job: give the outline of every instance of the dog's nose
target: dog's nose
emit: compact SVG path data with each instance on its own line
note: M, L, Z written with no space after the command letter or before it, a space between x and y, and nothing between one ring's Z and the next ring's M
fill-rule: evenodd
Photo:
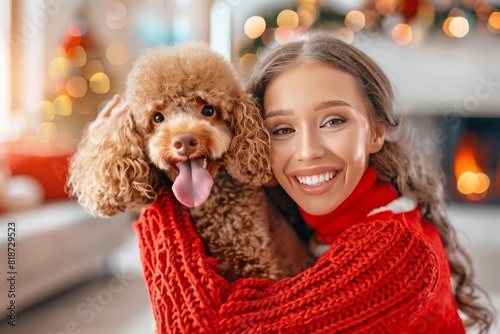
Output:
M198 137L194 134L190 133L186 133L184 134L179 134L174 136L172 140L172 145L178 154L182 156L188 157L197 151L200 142Z

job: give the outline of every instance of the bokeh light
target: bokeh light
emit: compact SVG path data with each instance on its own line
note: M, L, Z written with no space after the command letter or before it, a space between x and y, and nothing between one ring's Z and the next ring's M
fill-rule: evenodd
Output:
M399 45L405 45L411 42L412 40L413 34L411 26L407 24L398 24L393 28L392 33L392 35L391 33L393 41Z
M85 65L87 60L87 57L85 49L81 46L75 46L67 51L67 57L71 62L72 65L77 67L81 67Z
M262 41L265 46L271 48L276 44L275 35L276 28L269 28L263 33L262 37Z
M108 6L106 14L106 24L112 29L122 29L127 23L127 10L126 6L122 3L118 1L112 1Z
M42 122L36 129L36 136L39 141L43 143L52 143L55 141L57 134L57 128L53 123L49 122Z
M66 90L69 95L73 97L78 98L85 96L87 92L87 82L84 77L80 76L77 76L72 78L67 82L66 86Z
M343 41L351 45L354 40L355 35L353 30L347 27L342 27L337 30L337 36Z
M117 21L121 20L125 18L127 14L127 9L125 5L119 1L112 1L108 6L106 14L106 17L110 19L110 20Z
M493 9L491 6L486 3L483 3L476 7L475 12L478 18L481 20L487 21L489 16Z
M51 60L48 67L48 74L50 79L55 80L55 81L64 79L67 77L69 70L69 62L66 58L62 56L58 56Z
M240 59L239 64L239 68L242 73L247 74L249 73L256 62L257 58L256 54L250 53L248 53L243 55Z
M249 18L245 21L244 27L244 31L247 36L252 39L255 39L261 36L264 32L266 28L266 24L265 19L259 16L253 16Z
M115 41L108 45L107 49L106 50L106 56L110 63L114 64L115 65L122 65L128 62L130 59L129 53L127 49L124 44L118 41Z
M108 76L103 72L98 72L94 74L93 74L91 78L90 79L90 87L93 92L100 94L104 94L108 92L110 88L110 80Z
M42 115L43 120L46 121L50 121L54 120L55 116L55 109L54 104L50 101L46 100L42 100L38 105L37 108L37 113Z
M292 29L297 27L299 23L299 16L295 11L289 10L283 10L278 14L277 19L277 23L278 27L287 27L292 28Z
M83 71L83 75L85 79L90 80L93 75L98 72L103 72L104 70L103 64L98 60L93 60L89 62L88 62L84 68Z
M483 196L467 196L473 200L478 200L484 197L490 185L490 181L487 175L481 172L466 171L460 175L457 181L457 188L459 192L465 195L479 194L483 194Z
M302 4L298 7L297 12L299 19L299 24L305 27L311 27L315 20L316 20L317 14L316 8L312 5L308 4Z
M83 36L83 33L80 28L78 24L77 23L73 23L67 28L66 33L71 36L75 37L79 37Z
M344 21L345 21L346 28L347 27L351 29L355 32L357 32L361 30L365 27L366 21L365 16L362 12L355 10L348 12L347 14Z
M396 0L375 0L375 8L378 13L383 16L391 15L395 12L397 7Z
M277 43L282 45L288 42L292 39L293 35L293 28L285 26L281 26L276 29L275 32L274 36Z
M53 100L54 109L56 114L62 116L67 116L71 115L72 111L72 102L70 98L66 95L60 95Z
M460 38L466 36L469 31L469 24L466 18L462 17L450 17L445 20L445 21L443 25L443 30L445 34L451 37Z
M500 31L500 12L492 12L488 19L488 28L491 32L495 33L499 33Z

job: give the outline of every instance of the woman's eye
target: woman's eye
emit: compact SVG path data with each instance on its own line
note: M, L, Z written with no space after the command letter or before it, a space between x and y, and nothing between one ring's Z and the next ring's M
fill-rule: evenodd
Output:
M164 117L161 113L157 112L159 113L155 113L154 118L154 122L156 123L160 123L164 121Z
M209 105L205 106L204 106L201 113L205 116L207 117L211 117L213 116L215 112L213 107Z
M334 127L342 124L345 123L345 119L341 118L333 118L324 123L321 127Z
M277 129L272 131L271 134L274 135L285 135L293 132L295 131L291 128L279 128Z

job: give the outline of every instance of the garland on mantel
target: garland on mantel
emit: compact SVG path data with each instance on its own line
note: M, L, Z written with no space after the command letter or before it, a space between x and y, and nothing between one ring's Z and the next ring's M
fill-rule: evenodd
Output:
M265 22L265 27L259 37L244 35L239 42L240 55L252 54L258 57L260 50L265 50L286 42L296 36L306 34L310 31L321 29L335 32L347 41L352 41L355 35L361 33L380 34L392 39L397 44L402 45L418 42L422 35L444 34L452 38L463 38L471 35L475 32L492 34L500 36L500 11L485 0L464 0L460 1L424 0L368 0L356 7L349 1L317 0L298 0L295 6L278 10L262 17ZM280 15L284 15L283 10L292 19L279 21ZM339 9L339 3L343 3L343 8ZM346 12L345 5L349 8Z

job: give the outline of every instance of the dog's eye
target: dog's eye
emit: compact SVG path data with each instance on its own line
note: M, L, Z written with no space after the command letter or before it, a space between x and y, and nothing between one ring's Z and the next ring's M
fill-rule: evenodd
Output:
M206 106L204 106L202 110L202 114L207 117L210 117L214 115L214 110L212 106L208 105Z
M160 113L159 112L155 114L154 117L154 122L157 123L162 123L160 122L164 121L164 116Z

